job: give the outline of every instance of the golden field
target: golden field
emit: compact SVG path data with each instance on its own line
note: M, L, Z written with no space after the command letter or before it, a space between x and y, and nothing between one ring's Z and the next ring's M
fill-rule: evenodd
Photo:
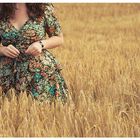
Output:
M65 43L64 41L64 46L50 50L63 65L62 75L63 74L69 89L69 102L64 106L60 103L56 103L56 106L45 103L38 105L38 103L33 101L29 95L28 99L25 93L20 95L17 101L13 90L9 91L9 98L0 99L0 136L3 137L139 137L140 135L140 29L139 31L140 23L140 4L71 4L61 4L55 3L56 13L62 27Z

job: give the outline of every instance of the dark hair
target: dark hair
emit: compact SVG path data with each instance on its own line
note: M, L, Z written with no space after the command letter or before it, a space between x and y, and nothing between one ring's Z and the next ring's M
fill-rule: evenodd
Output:
M45 8L45 5L50 3L26 3L28 16L31 17L38 17L43 16ZM13 18L15 13L16 7L16 3L0 3L0 20L4 19L8 17L9 18Z

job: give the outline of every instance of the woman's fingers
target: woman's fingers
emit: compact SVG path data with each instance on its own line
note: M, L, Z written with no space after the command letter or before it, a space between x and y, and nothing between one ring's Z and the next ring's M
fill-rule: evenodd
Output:
M37 52L35 52L31 54L35 56L41 54Z
M8 48L10 52L16 55L19 55L20 52L13 46L11 45L9 45Z
M20 54L19 50L17 49L13 46L11 46L12 49L16 52L18 53L16 54Z
M40 50L40 45L36 44L38 45L33 44L35 45L30 45L28 48L25 52L26 53L30 54L35 55L42 52L41 48Z
M9 57L14 58L18 56L18 55L15 54L9 51L7 53L8 58Z
M31 54L33 50L32 46L30 45L26 51L24 52L30 54Z
M38 50L33 50L31 54L35 56L40 54L41 52Z

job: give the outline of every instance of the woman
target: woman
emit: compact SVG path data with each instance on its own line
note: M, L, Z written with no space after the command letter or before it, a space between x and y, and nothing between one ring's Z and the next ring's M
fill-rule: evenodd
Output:
M31 94L33 98L39 100L40 102L47 101L51 103L56 100L61 101L63 104L67 102L68 89L64 79L60 71L62 70L61 64L58 61L48 50L62 45L63 41L63 36L62 32L61 27L57 18L54 13L54 7L52 4L44 3L10 3L12 4L6 3L1 3L0 6L0 67L0 85L5 95L10 88L14 88L16 91L16 95L26 90L26 92ZM47 32L48 37L49 38L45 37Z

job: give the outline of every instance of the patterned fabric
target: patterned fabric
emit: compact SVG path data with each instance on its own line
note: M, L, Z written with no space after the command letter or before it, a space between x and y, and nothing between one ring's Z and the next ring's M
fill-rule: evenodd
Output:
M56 100L60 100L63 104L66 103L68 95L68 88L64 79L61 73L62 67L58 60L54 57L52 53L45 49L42 51L41 55L35 56L27 54L24 52L30 44L39 40L46 39L46 32L48 35L48 37L56 36L61 33L61 27L58 20L54 13L54 8L52 4L45 4L45 13L43 17L37 18L31 18L25 22L25 23L20 29L16 29L9 21L8 18L6 18L0 22L0 41L5 47L10 44L14 45L20 52L20 55L16 58L11 58L4 56L0 56L0 85L5 93L5 95L10 88L15 88L17 93L21 91L25 91L31 94L33 98L41 102L45 101L49 101L51 103Z

